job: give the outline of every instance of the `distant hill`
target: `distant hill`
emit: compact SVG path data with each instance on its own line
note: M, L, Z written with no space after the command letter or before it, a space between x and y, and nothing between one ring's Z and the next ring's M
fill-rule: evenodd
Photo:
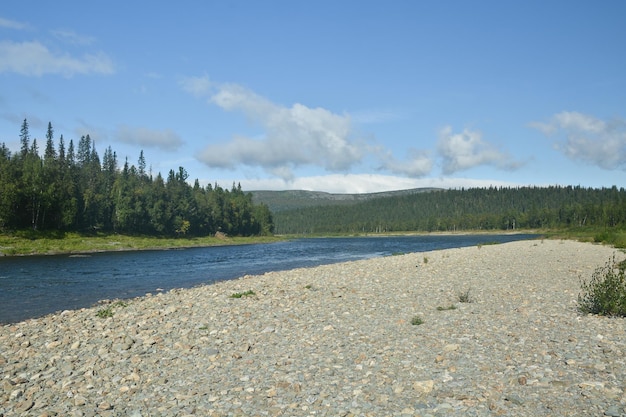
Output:
M410 195L427 192L438 191L443 190L439 188L416 188L412 189L391 191L373 193L353 194L340 194L321 192L301 190L269 191L266 190L250 191L254 204L265 203L271 211L275 213L281 211L319 206L344 205L357 203L379 198L394 197Z
M265 203L272 211L275 234L340 234L421 231L427 232L440 231L549 229L594 227L620 230L626 227L626 189L616 187L599 189L552 186L554 187L478 188L454 190L432 189L417 189L371 194L335 194L301 191L264 192L252 198L254 203Z

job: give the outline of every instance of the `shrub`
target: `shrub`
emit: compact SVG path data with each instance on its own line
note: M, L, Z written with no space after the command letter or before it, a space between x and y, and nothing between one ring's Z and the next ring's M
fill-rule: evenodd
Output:
M604 266L596 268L589 281L581 280L581 292L578 297L578 304L580 312L609 316L626 316L626 280L625 276L626 262L624 261L618 263L613 256Z
M411 321L411 324L414 325L420 325L424 323L423 319L419 316L414 316Z
M437 307L437 311L440 311L455 310L457 307L453 304L450 305L446 307L440 306Z

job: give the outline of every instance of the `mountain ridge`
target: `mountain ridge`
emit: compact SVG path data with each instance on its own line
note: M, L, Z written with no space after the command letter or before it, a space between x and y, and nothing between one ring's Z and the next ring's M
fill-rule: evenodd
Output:
M392 197L445 190L441 188L424 187L422 188L417 188L369 193L331 193L319 191L297 190L255 190L246 192L252 195L253 204L266 204L271 212L276 212L307 207L333 205L347 205L378 198Z

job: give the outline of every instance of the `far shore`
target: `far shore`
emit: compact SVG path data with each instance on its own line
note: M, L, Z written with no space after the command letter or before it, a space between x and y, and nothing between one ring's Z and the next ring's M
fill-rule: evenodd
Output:
M170 238L108 234L83 235L74 233L69 233L59 237L27 237L0 235L0 257L19 256L65 255L76 255L109 252L153 250L172 250L202 247L271 243L292 239L309 238L381 237L400 236L429 236L490 235L533 234L542 235L538 230L461 230L463 231L429 232L400 232L349 234L289 235L257 236L245 237L233 236L213 236L194 238Z

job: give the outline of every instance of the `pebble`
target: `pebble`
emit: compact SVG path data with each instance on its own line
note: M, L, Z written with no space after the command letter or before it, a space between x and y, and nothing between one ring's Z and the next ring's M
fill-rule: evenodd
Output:
M114 300L88 309L70 311L0 327L0 416L344 416L483 416L592 415L625 416L626 395L622 381L626 380L626 320L580 314L576 308L581 278L587 278L615 254L619 260L625 256L611 247L570 241L536 240L402 255L270 273L188 289L157 293L119 303ZM469 291L472 303L459 303L459 294ZM110 307L113 317L99 317L97 312ZM251 290L255 294L235 299L230 295ZM419 325L410 324L417 315L424 321Z

